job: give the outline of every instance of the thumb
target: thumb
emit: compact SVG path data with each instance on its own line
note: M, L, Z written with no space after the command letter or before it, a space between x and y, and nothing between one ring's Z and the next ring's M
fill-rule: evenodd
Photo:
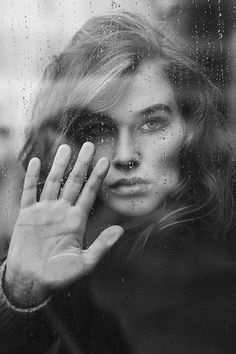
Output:
M91 267L96 265L96 264L102 257L114 244L122 236L124 232L123 228L117 225L112 225L114 226L109 227L102 232L99 236L93 243L86 251L86 257Z

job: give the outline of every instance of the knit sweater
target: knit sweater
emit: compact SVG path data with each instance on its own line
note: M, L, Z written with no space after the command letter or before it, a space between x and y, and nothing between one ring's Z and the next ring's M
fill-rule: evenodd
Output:
M149 240L144 247L132 254L131 249L136 235L132 233L125 235L117 243L102 259L92 273L68 287L55 293L41 305L34 308L19 309L9 302L4 293L4 262L1 267L0 308L0 353L86 353L159 354L167 353L174 354L197 354L236 353L236 248L234 244L236 229L232 229L228 236L223 239L208 229L194 225L185 225L165 230Z

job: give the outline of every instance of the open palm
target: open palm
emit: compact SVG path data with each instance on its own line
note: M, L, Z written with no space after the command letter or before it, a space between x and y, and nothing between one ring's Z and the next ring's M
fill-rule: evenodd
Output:
M33 297L38 298L43 294L66 285L88 273L92 269L107 250L113 245L123 232L122 228L118 226L112 226L103 231L88 249L83 249L83 239L89 214L103 180L109 168L109 162L105 157L99 160L93 170L86 184L85 179L94 154L94 147L92 143L87 142L82 147L76 162L62 190L60 190L62 179L70 158L70 147L64 144L59 148L41 194L40 201L36 201L37 187L40 169L40 159L34 158L30 161L25 179L20 211L12 237L7 260L7 271L6 278L9 283L20 289L19 296L30 292Z

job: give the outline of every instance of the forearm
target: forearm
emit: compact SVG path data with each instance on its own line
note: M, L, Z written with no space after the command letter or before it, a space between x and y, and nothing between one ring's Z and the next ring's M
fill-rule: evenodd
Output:
M5 262L0 267L0 339L0 352L13 353L16 351L28 350L37 343L37 349L49 347L54 340L50 323L47 315L50 299L48 299L41 304L33 307L29 304L29 308L20 308L11 303L4 290L5 286Z

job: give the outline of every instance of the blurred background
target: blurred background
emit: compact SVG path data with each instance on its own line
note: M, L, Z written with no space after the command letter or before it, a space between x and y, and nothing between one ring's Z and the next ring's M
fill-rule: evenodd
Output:
M99 14L124 10L142 13L153 23L157 19L163 19L169 21L179 33L193 44L196 59L205 66L211 79L224 93L226 104L222 108L230 120L233 141L236 141L236 0L93 0L0 0L0 109L0 210L0 256L6 248L17 215L23 175L17 164L17 156L24 140L24 129L27 124L27 108L32 100L36 87L45 67L53 56L61 51L74 32L90 17Z

